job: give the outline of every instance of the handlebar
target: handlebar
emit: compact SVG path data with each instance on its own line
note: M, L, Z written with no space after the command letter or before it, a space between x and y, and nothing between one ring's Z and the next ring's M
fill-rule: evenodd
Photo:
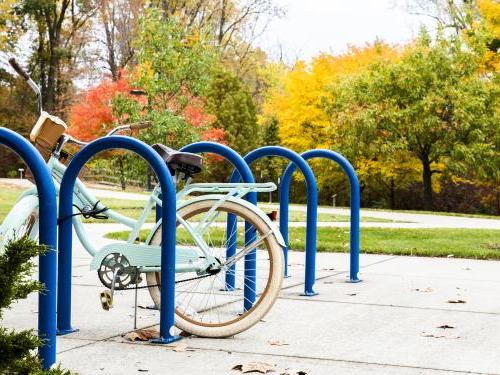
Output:
M145 129L151 126L151 121L144 121L142 122L133 123L121 125L116 127L106 134L106 136L110 136L117 133L128 130L132 131L133 130L138 130ZM66 140L62 143L68 142L76 145L80 147L83 147L89 144L89 142L84 142L66 134Z
M29 75L18 63L14 57L12 57L8 60L9 62L9 63L15 71L27 81L31 80Z
M18 63L14 57L10 57L8 61L11 66L20 76L24 78L27 83L36 94L37 95L38 107L38 113L41 114L43 110L42 105L42 100L41 91L37 84L33 81L29 75Z

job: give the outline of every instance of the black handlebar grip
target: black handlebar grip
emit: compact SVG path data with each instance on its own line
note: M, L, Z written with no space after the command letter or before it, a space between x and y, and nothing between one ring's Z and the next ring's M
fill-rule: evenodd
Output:
M139 89L132 89L131 91L130 89L130 94L133 95L147 95L147 92L143 90Z
M13 58L8 59L9 63L16 72L26 80L28 81L30 78L29 74L17 63L16 59L12 57Z

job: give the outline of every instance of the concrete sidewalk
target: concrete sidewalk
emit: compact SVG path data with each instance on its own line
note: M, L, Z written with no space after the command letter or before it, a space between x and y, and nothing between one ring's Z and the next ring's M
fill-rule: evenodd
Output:
M317 374L500 374L500 262L471 260L362 255L362 282L357 284L346 283L348 254L318 254L318 279L315 287L320 295L313 297L301 297L305 254L292 252L290 259L291 278L286 279L280 298L264 321L234 338L217 340L192 337L183 339L188 346L187 351L175 352L171 347L127 342L120 336L133 328L133 292L121 292L116 296L115 308L108 312L101 309L98 294L102 289L96 275L88 269L90 258L79 246L75 246L73 280L73 325L81 331L58 339L58 361L65 367L83 374L239 374L233 366L254 361L262 361L274 365L276 374L297 373L285 370L289 368ZM20 302L5 314L2 324L14 328L36 328L36 295ZM158 311L139 309L139 327L148 327L159 323ZM150 305L150 299L147 290L140 290L139 305ZM466 303L447 303L463 299ZM272 345L276 340L287 345ZM455 328L437 328L446 325Z

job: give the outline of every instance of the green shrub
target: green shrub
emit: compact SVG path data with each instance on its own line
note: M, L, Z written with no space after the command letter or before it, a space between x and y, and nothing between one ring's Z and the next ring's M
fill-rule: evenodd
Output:
M3 315L3 310L9 308L11 304L17 300L26 298L30 293L38 291L43 292L43 285L31 278L34 266L32 259L46 251L45 247L27 238L23 238L7 245L4 250L0 249L0 320ZM44 371L40 361L34 351L43 343L33 330L15 331L0 327L0 374L19 375L37 375L41 374L54 375L70 375L69 371L64 370L59 367Z

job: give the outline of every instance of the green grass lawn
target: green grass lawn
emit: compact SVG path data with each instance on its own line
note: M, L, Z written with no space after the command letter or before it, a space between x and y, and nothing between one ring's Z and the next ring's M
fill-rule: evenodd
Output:
M12 208L18 195L22 191L16 188L2 187L0 189L0 223Z
M456 229L398 229L376 228L362 228L361 233L361 249L362 253L444 257L451 256L463 258L486 259L500 259L500 230ZM317 248L319 252L349 252L349 231L344 228L323 227L318 229ZM289 235L290 249L303 251L305 246L305 228L290 228ZM128 231L108 233L107 237L113 239L126 240ZM225 230L221 228L210 234L213 239L221 240ZM148 229L140 232L140 240L144 241L149 232ZM179 230L178 236L182 237L182 241L188 236L183 230Z

